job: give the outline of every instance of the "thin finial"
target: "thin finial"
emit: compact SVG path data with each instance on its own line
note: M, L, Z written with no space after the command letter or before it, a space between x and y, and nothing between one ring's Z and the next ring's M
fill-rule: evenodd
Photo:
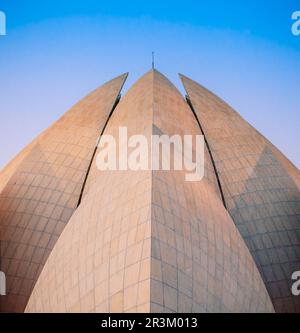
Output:
M154 53L152 50L152 69L154 69Z

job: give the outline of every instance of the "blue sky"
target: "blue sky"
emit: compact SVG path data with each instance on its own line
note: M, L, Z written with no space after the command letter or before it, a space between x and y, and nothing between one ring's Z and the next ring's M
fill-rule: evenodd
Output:
M128 71L130 75L125 86L125 91L139 77L151 68L151 50L156 51L156 67L167 76L183 92L177 73L181 72L204 85L224 99L279 148L299 167L300 163L299 135L300 113L299 93L300 81L300 37L291 35L292 12L300 9L300 0L260 0L160 1L108 1L94 0L76 1L56 0L32 1L0 0L0 9L7 14L7 36L0 36L0 144L0 168L4 166L12 157L38 134L89 92L111 78Z

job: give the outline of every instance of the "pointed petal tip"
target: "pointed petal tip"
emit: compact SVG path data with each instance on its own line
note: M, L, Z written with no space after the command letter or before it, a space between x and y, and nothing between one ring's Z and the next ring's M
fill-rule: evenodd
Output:
M129 74L129 72L125 72L115 77L115 79L120 78L122 78L127 79L127 78Z
M192 81L192 79L191 79L185 75L181 73L178 73L179 78L183 81L188 80Z

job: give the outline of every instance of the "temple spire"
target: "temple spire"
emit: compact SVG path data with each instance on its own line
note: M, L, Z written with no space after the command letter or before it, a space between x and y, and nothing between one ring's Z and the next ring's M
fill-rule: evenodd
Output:
M154 66L154 51L152 51L152 69L156 68Z

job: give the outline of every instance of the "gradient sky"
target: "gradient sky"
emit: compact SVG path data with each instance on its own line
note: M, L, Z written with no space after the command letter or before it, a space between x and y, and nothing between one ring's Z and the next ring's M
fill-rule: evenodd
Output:
M156 68L163 73L183 92L177 73L181 72L202 84L225 100L272 142L294 163L300 168L299 128L300 117L300 38L291 34L291 14L300 8L300 0L214 0L150 1L52 0L34 1L0 0L0 9L6 13L7 23L7 35L0 38L0 169L22 148L85 95L108 80L124 72L130 72L123 94L133 82L151 68L151 50L156 51Z

